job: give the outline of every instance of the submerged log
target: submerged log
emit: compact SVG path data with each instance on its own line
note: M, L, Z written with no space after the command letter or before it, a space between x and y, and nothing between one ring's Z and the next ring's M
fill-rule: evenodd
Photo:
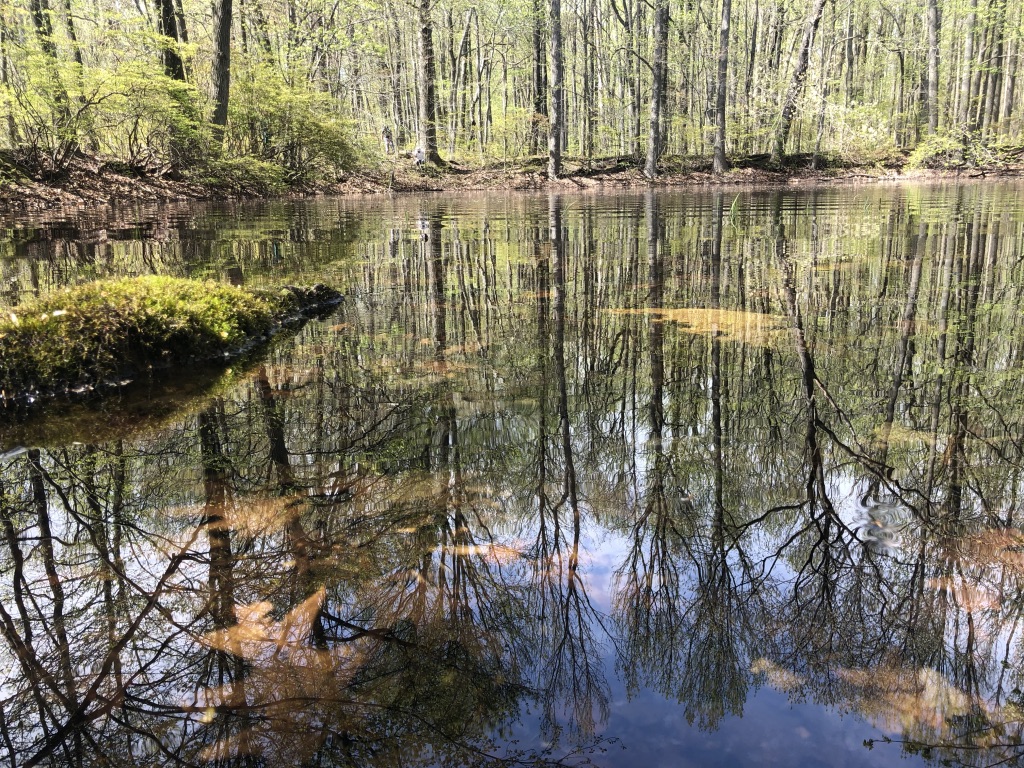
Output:
M155 370L236 357L264 342L282 328L335 307L342 299L338 292L321 284L308 288L289 286L276 290L250 290L208 281L151 276L89 282L0 313L0 406L29 403L60 394L84 394L100 388L120 385Z

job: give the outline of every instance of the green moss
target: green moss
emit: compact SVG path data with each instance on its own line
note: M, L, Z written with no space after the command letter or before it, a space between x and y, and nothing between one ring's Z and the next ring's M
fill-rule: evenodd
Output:
M259 293L213 282L151 276L94 282L62 291L3 312L0 316L0 397L7 399L28 393L46 393L92 385L155 368L217 357L244 347L251 339L267 334L285 318L322 299L329 301L338 295L323 288L326 294L294 289Z

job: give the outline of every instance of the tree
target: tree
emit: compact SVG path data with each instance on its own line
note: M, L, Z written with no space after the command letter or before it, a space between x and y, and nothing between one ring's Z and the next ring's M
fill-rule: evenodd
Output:
M214 127L214 135L218 144L222 142L227 123L231 75L230 71L231 57L232 0L216 0L214 7L214 15L215 45L213 75L214 89L214 110L212 122Z
M656 0L654 11L654 49L648 145L644 173L650 179L657 177L657 163L664 149L664 125L667 97L667 52L669 15L668 0Z
M928 43L927 66L927 91L928 131L931 136L937 132L939 125L939 107L938 103L939 83L939 40L940 26L938 4L938 0L927 0L925 24L926 23Z
M966 24L966 33L963 45L963 53L958 98L957 122L961 128L971 130L975 127L972 115L972 75L974 67L975 48L975 32L977 17L977 0L971 0L970 8Z
M417 83L419 102L418 148L422 150L425 162L441 165L442 161L438 153L437 126L436 64L433 40L433 26L431 18L431 0L420 0L417 6L418 14L418 48L419 54Z
M775 133L770 162L773 167L781 167L785 152L785 147L796 111L797 103L802 92L809 63L809 57L816 31L821 19L826 0L814 0L814 5L804 27L802 39L790 84L786 93Z
M531 154L538 154L541 149L542 126L547 120L548 113L547 100L547 87L546 54L544 47L544 16L542 0L532 0L532 44L533 66L532 74L533 94L533 115L530 134L531 148Z
M551 99L548 146L549 150L548 167L547 171L549 179L555 179L560 176L562 168L563 141L565 129L564 69L561 18L561 0L549 0L549 14L550 36L549 44L551 81L550 86L550 95Z
M185 72L183 62L176 45L184 40L179 32L177 14L172 0L156 0L156 8L157 30L160 35L167 38L162 47L163 64L165 75L179 81L185 81Z
M728 72L731 0L722 0L717 77L716 102L715 118L716 126L714 146L713 169L714 173L719 174L723 173L729 168L725 153L726 127L727 76Z

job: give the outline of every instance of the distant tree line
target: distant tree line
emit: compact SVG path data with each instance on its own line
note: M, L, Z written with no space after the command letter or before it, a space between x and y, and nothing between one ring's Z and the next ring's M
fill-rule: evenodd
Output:
M331 175L347 167L406 152L425 163L514 161L548 152L547 174L560 175L564 155L588 165L596 158L619 157L656 176L668 156L712 158L715 172L724 172L734 158L755 155L778 167L792 154L863 163L886 162L906 156L919 165L989 164L1019 143L1022 119L1016 108L1022 35L1022 5L1004 0L917 0L900 4L868 0L519 0L478 4L459 0L257 0L135 0L134 7L105 0L14 0L0 6L0 144L5 160L42 173L61 172L79 155L106 157L143 172L203 167L217 173L259 174L283 183Z

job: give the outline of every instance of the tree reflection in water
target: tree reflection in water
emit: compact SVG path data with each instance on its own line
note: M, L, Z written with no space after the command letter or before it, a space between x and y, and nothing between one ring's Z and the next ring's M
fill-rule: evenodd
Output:
M561 195L482 202L457 210L438 198L341 211L336 203L267 213L239 235L231 279L330 270L349 295L337 314L269 351L246 376L155 421L100 440L73 426L5 453L0 474L0 659L0 748L10 765L247 765L622 764L609 745L623 737L621 712L651 690L699 730L729 729L761 687L859 716L849 726L877 745L873 758L898 759L895 747L970 766L1014 761L1021 755L1023 538L1017 517L1024 451L1020 266L1020 189L1011 186L863 192L856 207L847 191L694 197L648 195L588 200ZM186 273L213 251L202 222L161 227L159 270ZM154 267L152 244L124 241L89 262L137 272ZM33 252L33 287L75 278L75 263ZM652 742L691 744L695 736L667 731L647 734ZM1 243L13 275L25 254ZM261 231L288 233L270 244Z

